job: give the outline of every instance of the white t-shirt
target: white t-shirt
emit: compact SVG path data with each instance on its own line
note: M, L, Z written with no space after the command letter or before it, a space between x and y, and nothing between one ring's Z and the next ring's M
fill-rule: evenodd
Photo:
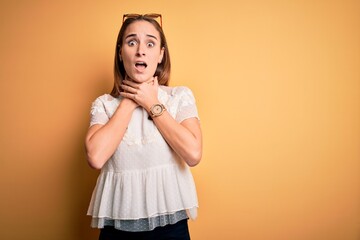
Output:
M196 219L198 203L195 185L189 166L174 152L166 142L149 116L145 109L138 107L134 111L126 132L121 142L112 156L104 165L98 178L96 186L93 192L88 212L92 217L92 227L103 228L105 220L111 219L116 221L126 220L149 219L149 220L181 211L186 210L189 218ZM195 117L199 119L194 97L190 89L183 87L173 87L159 86L158 99L164 105L171 116L179 123L186 119ZM114 98L108 93L97 98L92 105L90 126L97 124L106 124L117 108L122 98Z

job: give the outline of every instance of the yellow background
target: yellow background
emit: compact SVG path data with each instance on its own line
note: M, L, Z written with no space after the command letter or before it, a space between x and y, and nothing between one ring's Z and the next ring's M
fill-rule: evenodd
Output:
M168 40L173 67L171 85L185 85L190 87L196 96L204 135L204 154L201 164L192 169L197 184L200 206L198 219L190 224L192 239L199 240L237 239L254 240L360 240L360 2L353 0L300 0L278 1L274 0L150 1L45 1L0 1L0 8L0 207L0 239L50 239L54 240L97 239L98 232L89 227L90 218L85 215L98 172L87 167L83 147L83 139L88 126L90 104L98 96L111 90L113 59L116 38L124 13L162 13L164 30Z

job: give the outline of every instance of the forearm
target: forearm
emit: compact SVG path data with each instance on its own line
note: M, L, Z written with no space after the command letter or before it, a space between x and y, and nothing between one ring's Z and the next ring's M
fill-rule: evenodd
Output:
M120 143L125 133L130 120L134 109L124 106L121 102L119 106L110 119L105 125L95 125L90 128L86 137L85 145L87 154L88 162L90 166L96 169L101 169L106 162L113 154Z
M190 166L195 166L200 162L202 154L202 140L200 126L198 119L194 118L184 120L181 124L175 121L175 120L169 113L165 111L162 115L153 119L154 122L162 135L167 142L174 151Z

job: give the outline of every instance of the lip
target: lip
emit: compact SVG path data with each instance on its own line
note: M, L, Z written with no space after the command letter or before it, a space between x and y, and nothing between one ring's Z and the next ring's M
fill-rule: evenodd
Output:
M139 60L135 62L134 65L135 69L139 72L144 72L148 66L148 65L146 61Z

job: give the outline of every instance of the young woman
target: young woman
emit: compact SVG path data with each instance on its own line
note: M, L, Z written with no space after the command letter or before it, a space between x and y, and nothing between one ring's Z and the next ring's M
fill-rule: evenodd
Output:
M92 227L101 228L99 239L190 239L187 222L187 218L195 219L198 206L196 188L189 168L200 163L202 152L202 137L195 100L190 89L186 87L168 87L170 72L170 57L164 33L156 18L161 18L161 14L126 14L123 19L123 23L118 36L115 53L114 76L114 86L112 92L98 97L92 104L90 126L85 140L88 162L91 167L101 170L87 213L92 216Z

